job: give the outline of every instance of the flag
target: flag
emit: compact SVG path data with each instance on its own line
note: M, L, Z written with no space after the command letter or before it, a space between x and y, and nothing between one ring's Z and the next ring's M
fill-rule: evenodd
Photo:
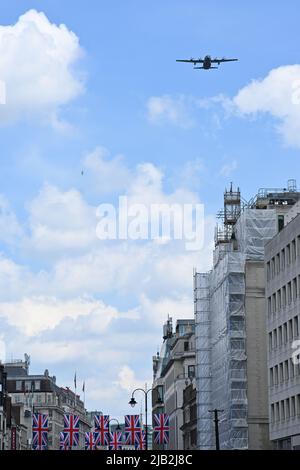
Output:
M140 432L136 433L135 444L135 449L138 450L145 450L146 448L146 432L142 430Z
M78 446L79 442L79 417L75 415L67 414L65 415L64 416L64 430L63 432L67 434L68 440L68 445L70 448Z
M70 450L69 443L69 437L67 432L60 432L60 436L59 445L60 450Z
M138 415L125 415L125 443L128 445L134 445L135 441L136 433L141 433L140 416Z
M35 450L46 450L48 446L48 415L44 414L34 413L32 416L32 448Z
M103 446L104 446L108 445L109 437L109 415L94 415L95 434L97 434L96 439L96 445Z
M153 429L154 435L154 442L157 444L167 444L169 441L169 415L165 414L166 413L163 413L159 414L155 414L153 415L154 419L154 425Z
M94 450L96 449L95 434L97 433L90 432L86 432L85 435L85 450Z
M85 381L83 383L82 390L83 394L85 391Z
M109 446L109 450L121 450L122 448L122 432L120 431L110 432Z

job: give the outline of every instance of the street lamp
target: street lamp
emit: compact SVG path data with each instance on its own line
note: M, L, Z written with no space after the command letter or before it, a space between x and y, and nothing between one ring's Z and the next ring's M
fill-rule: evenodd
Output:
M215 434L216 450L220 450L219 435L219 428L218 424L219 422L219 418L218 413L220 413L224 412L224 410L218 409L214 409L212 410L208 410L209 413L213 413L214 415L215 430Z
M148 389L136 388L132 393L131 399L130 399L129 403L132 408L137 404L137 403L134 397L134 393L137 391L140 391L144 393L145 399L145 450L148 450L148 427L147 423L148 413L148 393L152 391L154 389L152 388ZM158 395L157 402L155 403L162 405L163 401L159 394Z

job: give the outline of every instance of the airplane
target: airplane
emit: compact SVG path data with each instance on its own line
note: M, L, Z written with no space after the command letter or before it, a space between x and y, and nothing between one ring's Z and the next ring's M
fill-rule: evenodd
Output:
M220 63L225 62L238 61L238 59L234 58L233 59L221 58L211 58L211 56L210 55L206 55L202 60L201 58L195 59L194 58L188 59L178 59L175 61L180 62L194 63L194 69L203 69L207 70L212 69L216 69L219 68L211 65L216 63L216 64L220 65ZM197 64L199 63L204 64L200 67L196 67L196 63Z

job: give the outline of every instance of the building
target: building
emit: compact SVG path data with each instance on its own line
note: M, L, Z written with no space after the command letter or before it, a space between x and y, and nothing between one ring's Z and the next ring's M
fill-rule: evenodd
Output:
M267 316L268 350L269 391L270 437L276 449L300 449L300 338L299 334L300 310L300 222L299 205L295 204L285 219L285 227L266 245L265 252L266 282Z
M58 387L55 376L50 376L48 370L45 370L44 374L30 374L29 369L30 361L29 356L25 355L25 360L17 360L5 364L5 371L7 375L7 392L11 398L12 407L15 423L18 428L19 432L23 432L26 436L20 438L22 443L21 448L31 448L32 424L32 413L36 412L49 415L48 450L55 450L59 449L59 437L60 433L63 429L63 414L76 414L80 417L79 426L80 440L78 449L84 449L84 436L91 428L90 420L86 413L83 402L78 395L68 388Z
M7 393L6 386L6 374L4 370L4 366L0 363L0 450L8 449L7 428L7 421L8 415L6 395Z
M182 407L183 413L183 425L181 426L181 430L183 434L183 440L184 450L197 450L197 407L196 398L197 394L196 389L194 383L190 383L186 379L186 387L183 391L183 403Z
M153 375L152 410L153 414L163 412L169 415L170 423L170 431L169 444L165 445L165 449L176 449L180 450L184 449L184 429L181 428L184 424L183 401L183 396L185 388L194 381L195 373L195 319L177 320L175 330L173 332L172 320L170 317L164 327L163 342L160 354L153 357ZM153 449L160 449L159 445L153 443Z
M285 217L288 211L300 198L294 180L289 180L287 188L277 189L260 189L255 197L247 203L242 200L239 189L233 190L232 186L224 194L224 208L218 215L224 223L216 229L213 269L206 273L194 272L194 297L196 328L196 353L198 449L215 449L215 438L213 420L210 410L215 409L222 410L219 415L219 433L221 449L270 449L269 433L266 329L264 258L264 247L283 226Z

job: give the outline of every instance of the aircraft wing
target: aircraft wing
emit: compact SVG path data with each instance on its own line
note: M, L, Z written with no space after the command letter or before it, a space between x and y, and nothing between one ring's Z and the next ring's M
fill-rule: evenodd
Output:
M205 60L198 58L200 59L196 59L190 58L192 59L176 59L177 62L183 62L196 64L199 63L203 63L204 61Z
M238 61L238 59L236 58L214 58L216 59L211 59L211 62L214 63L219 63L217 64L224 62Z

